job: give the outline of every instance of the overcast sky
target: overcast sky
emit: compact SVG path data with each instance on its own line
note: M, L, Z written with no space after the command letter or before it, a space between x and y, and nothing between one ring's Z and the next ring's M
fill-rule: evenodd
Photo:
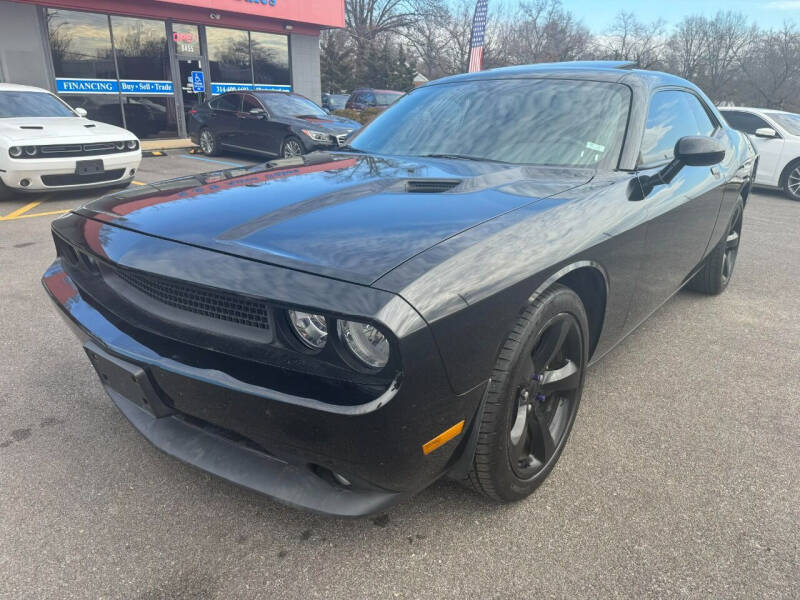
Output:
M611 23L615 14L620 10L632 11L642 20L648 22L662 17L672 25L686 15L700 13L711 16L720 10L734 10L743 12L750 17L752 21L763 27L778 27L786 20L794 21L800 27L800 0L641 0L637 2L629 0L562 0L564 7L576 14L585 24L596 33L602 33Z

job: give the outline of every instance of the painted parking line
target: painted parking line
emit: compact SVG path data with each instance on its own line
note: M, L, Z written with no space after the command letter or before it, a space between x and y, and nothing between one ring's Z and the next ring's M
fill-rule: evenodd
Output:
M207 158L205 157L194 156L187 154L182 155L182 157L190 159L221 164L231 166L240 167L244 167L248 165L233 162Z
M27 212L41 204L41 200L40 201L32 202L19 208L4 216L0 216L0 221L8 221L36 217L58 215L67 213L70 209L33 213Z
M147 183L138 181L132 181L131 183L134 185L141 186L148 185Z

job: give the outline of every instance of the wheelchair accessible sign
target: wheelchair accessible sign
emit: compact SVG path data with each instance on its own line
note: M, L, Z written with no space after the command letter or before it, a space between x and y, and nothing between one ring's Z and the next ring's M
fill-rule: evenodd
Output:
M191 81L192 89L194 93L200 93L205 92L205 88L204 75L202 71L191 71Z

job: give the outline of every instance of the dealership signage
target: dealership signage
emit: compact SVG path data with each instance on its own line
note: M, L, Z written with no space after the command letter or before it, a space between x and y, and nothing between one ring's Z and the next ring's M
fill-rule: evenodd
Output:
M263 84L229 83L211 83L211 91L212 95L217 95L232 91L244 90L263 91L276 91L291 92L291 85Z
M169 81L135 80L95 79L56 78L57 92L64 94L111 94L120 93L142 95L170 95L174 93L173 83Z

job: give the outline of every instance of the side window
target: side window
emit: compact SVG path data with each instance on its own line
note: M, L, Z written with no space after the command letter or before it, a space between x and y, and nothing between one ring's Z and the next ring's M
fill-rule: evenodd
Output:
M750 134L755 134L755 131L760 128L772 128L769 124L760 117L751 113L736 111L723 111L722 113L729 125L735 129Z
M640 167L653 167L669 161L673 158L675 143L684 136L707 136L712 135L716 127L701 103L693 94L677 90L663 90L655 93L651 101L638 161Z
M212 100L210 104L213 109L217 110L238 112L240 109L240 101L241 97L237 94L225 94Z
M355 103L359 103L363 102L363 93L359 92L353 95L352 102Z
M245 95L243 98L243 105L242 112L246 113L253 109L257 109L264 110L264 108L257 98L251 95Z
M374 93L372 92L368 92L364 94L364 101L367 105L371 106L375 106L377 102L376 103L376 98Z

